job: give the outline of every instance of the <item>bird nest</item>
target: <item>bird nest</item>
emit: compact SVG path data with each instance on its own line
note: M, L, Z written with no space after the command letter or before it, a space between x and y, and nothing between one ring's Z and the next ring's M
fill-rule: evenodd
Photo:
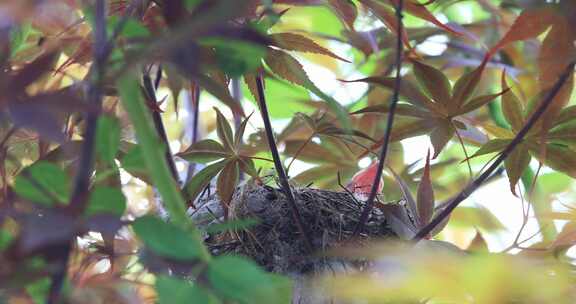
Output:
M363 204L348 193L307 188L293 189L301 219L307 233L304 238L293 216L291 207L282 190L267 186L260 186L247 183L236 191L228 209L228 225L224 221L224 214L221 202L216 195L210 195L199 200L197 208L191 211L191 216L205 232L205 243L214 255L229 253L244 255L250 257L266 269L278 273L307 273L325 270L335 259L325 257L325 252L351 239L362 212ZM387 222L383 212L375 207L370 215L362 234L355 241L396 237ZM236 229L214 229L223 226L229 227L236 225ZM312 246L311 250L306 242L306 237ZM247 222L256 223L246 227Z

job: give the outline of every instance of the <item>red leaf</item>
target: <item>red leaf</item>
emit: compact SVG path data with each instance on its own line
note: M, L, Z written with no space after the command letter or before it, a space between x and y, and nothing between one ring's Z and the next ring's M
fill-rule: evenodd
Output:
M376 1L372 0L360 0L360 2L371 10L387 27L391 31L398 36L398 29L399 27L397 18L393 10L386 6ZM403 27L402 34L402 39L403 43L408 49L412 49L406 31Z
M425 6L418 2L413 0L404 0L404 10L417 17L430 22L435 25L455 35L462 35L461 33L440 22L433 14L429 12ZM398 7L398 0L388 0L394 7Z
M419 83L437 103L446 104L450 103L451 91L451 87L450 83L448 79L442 72L431 66L415 61L413 63L414 69L414 73Z
M430 176L430 151L428 151L426 159L426 163L424 169L418 188L417 197L417 204L418 212L420 223L422 227L427 224L431 220L434 208L434 193Z
M498 50L507 44L516 41L518 41L536 37L544 32L549 27L553 24L558 16L552 9L546 9L528 10L524 10L518 18L514 22L504 37L491 49L487 55L487 57L493 56Z
M229 205L231 201L237 185L239 178L239 171L238 164L237 160L228 161L220 173L218 177L217 185L217 189L218 195L224 204L223 209L227 210Z
M328 0L329 4L339 17L350 30L354 30L354 22L357 17L357 9L353 2L349 0Z

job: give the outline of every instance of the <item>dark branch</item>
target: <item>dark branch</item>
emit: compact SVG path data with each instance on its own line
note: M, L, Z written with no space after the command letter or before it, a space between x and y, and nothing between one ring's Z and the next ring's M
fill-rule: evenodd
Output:
M294 195L288 181L288 179L280 158L276 144L266 103L264 92L262 75L258 75L256 79L258 94L258 101L265 128L266 135L273 159L276 171L277 171L283 191L287 198L291 209L292 216L309 250L312 251L313 247L307 230L302 221L301 215L298 209Z
M481 186L498 168L510 154L517 145L521 143L525 136L538 120L546 111L552 102L572 73L576 62L572 62L567 67L558 80L536 110L523 127L493 163L490 167L485 170L482 174L466 187L429 223L424 227L414 236L413 240L418 241L426 236L440 223L449 216L452 211L463 201Z
M102 93L101 86L104 73L104 64L106 61L106 46L107 42L106 23L106 4L104 0L96 0L94 10L93 49L93 64L88 74L89 83L87 95L88 103L92 106L96 107L97 111L88 111L85 115L85 129L77 173L75 179L69 208L76 214L82 214L85 208L85 203L93 167L94 150L95 142L97 121L101 107ZM49 292L48 304L60 303L61 291L65 279L71 252L74 245L75 237L57 249L61 258L56 261L58 269L52 277L52 281Z
M152 118L153 118L154 125L159 136L165 146L165 158L169 166L172 175L177 184L179 181L178 173L175 164L169 144L165 128L162 119L161 115L159 111L155 109L151 109ZM155 87L153 82L149 74L145 72L143 76L143 83L145 92L150 101L157 104L156 93Z
M199 132L199 105L201 92L201 88L199 86L192 83L190 91L191 105L192 117L191 144L198 142ZM192 161L189 165L186 177L186 183L188 183L193 176L195 172L196 168L196 163Z
M130 17L135 10L138 0L133 1L126 13L114 29L110 39L107 39L106 22L106 1L102 0L96 0L94 8L93 53L93 63L88 73L88 77L87 102L97 109L85 113L85 128L78 168L74 182L69 209L75 214L79 215L83 214L86 204L86 197L89 190L90 182L90 178L92 174L97 121L99 116L102 104L104 75L105 65L110 54L113 49L115 40L122 30ZM75 242L75 238L72 238L68 243L64 244L57 249L61 258L56 263L58 268L53 275L47 302L50 304L60 303L61 291L65 279L72 248Z
M395 62L396 66L395 85L388 114L387 123L383 139L383 145L379 154L378 165L376 175L371 187L370 193L366 202L359 221L353 234L353 237L357 237L364 229L365 225L372 210L377 193L379 182L381 178L384 165L386 160L387 152L390 141L394 118L396 107L398 102L401 83L402 51L403 52L402 36L403 30L402 14L403 8L403 0L399 0L396 9L396 15L398 27L397 30L396 53Z

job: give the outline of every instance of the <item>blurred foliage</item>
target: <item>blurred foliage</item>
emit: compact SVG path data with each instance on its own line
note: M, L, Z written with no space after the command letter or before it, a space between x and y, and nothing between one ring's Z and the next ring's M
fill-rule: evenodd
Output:
M214 192L221 198L227 219L236 188L250 178L261 185L276 186L272 162L256 102L259 97L256 80L261 77L278 147L293 185L343 191L341 181L347 181L379 152L394 85L396 38L403 43L402 85L392 133L380 208L402 201L407 207L404 213L390 214L390 224L401 239L408 239L441 211L443 206L513 140L576 55L576 3L571 0L469 0L403 1L403 28L394 12L400 0L29 0L0 2L0 102L0 303L290 303L293 286L287 275L267 273L243 256L211 256L203 244L203 234L187 216L197 200ZM333 250L330 254L355 259L363 257L374 262L361 273L320 276L315 282L326 296L354 303L574 303L573 247L576 243L576 207L573 202L576 171L576 104L572 101L574 81L572 73L549 108L504 163L505 175L495 175L493 184L505 182L513 196L495 192L498 208L481 201L458 208L417 246L385 244L356 249ZM231 218L208 231L242 230L259 222ZM534 179L518 184L528 171ZM544 233L550 226L558 227L559 233ZM529 225L536 226L534 234L526 233ZM512 202L499 197L520 198Z

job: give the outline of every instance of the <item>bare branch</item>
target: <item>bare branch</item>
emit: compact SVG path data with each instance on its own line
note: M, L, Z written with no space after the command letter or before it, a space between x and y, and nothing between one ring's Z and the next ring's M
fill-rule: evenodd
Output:
M401 74L402 60L403 44L402 40L403 24L402 20L403 18L403 0L399 0L396 9L396 14L398 26L397 30L396 51L396 56L395 63L396 67L395 84L393 95L391 100L388 114L387 123L383 139L383 145L381 149L378 161L378 165L375 177L371 187L370 193L366 202L359 221L353 234L353 237L357 237L362 231L374 206L374 200L375 200L380 179L381 179L384 166L390 141L394 118L395 112L399 97L399 93L401 85Z
M280 158L276 144L266 103L264 92L262 75L258 75L256 79L258 94L258 101L265 128L266 135L274 162L275 168L279 176L281 185L290 205L292 216L309 250L312 251L313 247L307 230L302 221L301 215L298 209L294 195L288 181L288 179Z

